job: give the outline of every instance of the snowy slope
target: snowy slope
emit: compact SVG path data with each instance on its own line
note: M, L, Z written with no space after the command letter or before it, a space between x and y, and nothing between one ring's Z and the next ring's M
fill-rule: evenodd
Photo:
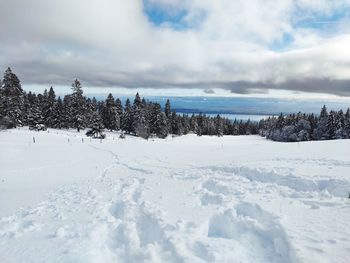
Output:
M8 263L13 262L350 262L350 201L348 197L350 190L350 140L295 143L282 143L272 142L256 136L218 137L199 137L190 135L176 138L145 140L129 137L121 141L116 134L109 134L107 139L102 142L85 138L82 133L53 130L37 133L25 129L1 131L0 139L0 262Z

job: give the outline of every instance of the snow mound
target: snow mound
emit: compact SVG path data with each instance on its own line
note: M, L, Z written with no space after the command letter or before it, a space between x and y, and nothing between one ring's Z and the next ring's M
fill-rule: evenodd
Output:
M215 238L221 238L233 240L239 244L245 251L244 252L251 255L254 262L295 262L295 256L288 239L282 227L277 220L273 218L270 214L262 209L256 204L244 203L240 203L233 209L229 209L212 217L209 222L208 233L208 237ZM251 251L246 251L248 248Z
M240 166L238 167L208 167L204 168L212 171L223 172L230 176L237 176L245 178L252 182L258 182L266 184L274 184L287 187L296 191L305 192L316 192L321 193L327 192L331 195L338 197L348 197L350 186L350 182L346 180L334 179L309 179L298 176L290 172L286 174L279 173L274 170L270 170L262 168L252 168L244 166ZM225 187L214 181L210 180L203 186L209 189L224 192L228 191Z

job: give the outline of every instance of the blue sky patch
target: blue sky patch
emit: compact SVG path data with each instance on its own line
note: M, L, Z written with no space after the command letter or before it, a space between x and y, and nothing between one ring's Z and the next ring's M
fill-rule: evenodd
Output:
M159 5L154 4L147 1L144 1L144 12L148 18L150 22L157 26L161 26L166 25L171 27L176 30L183 30L188 28L190 26L184 20L185 16L186 18L187 12L185 9L181 9L175 10L169 6Z
M269 46L270 49L274 51L283 51L287 50L289 46L293 43L294 39L294 38L291 34L285 33L284 32L282 38L275 41Z
M349 20L350 16L350 11L346 9L337 10L329 14L314 13L308 14L299 9L298 14L293 24L294 28L306 28L313 29L325 34L333 33L337 29L339 24L343 21Z

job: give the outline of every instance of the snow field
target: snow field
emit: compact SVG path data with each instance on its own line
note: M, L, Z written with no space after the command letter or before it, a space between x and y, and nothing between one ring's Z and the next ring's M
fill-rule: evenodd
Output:
M129 137L124 140L117 139L117 135L108 134L108 139L102 142L85 138L83 143L81 133L51 130L39 133L22 129L1 132L0 141L0 262L10 263L15 262L348 262L350 257L350 222L348 218L350 210L348 195L350 188L350 140L288 144L272 142L256 136L223 137L187 136L176 138L145 140ZM31 143L32 136L36 136L36 144Z

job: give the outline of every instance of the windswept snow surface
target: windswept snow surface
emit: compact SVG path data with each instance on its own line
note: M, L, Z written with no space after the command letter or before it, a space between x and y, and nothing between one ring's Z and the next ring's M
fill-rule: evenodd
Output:
M132 137L118 140L118 135L110 133L105 141L91 140L74 131L52 130L45 132L33 132L24 128L0 132L0 263L26 262L136 262L350 262L350 140L294 143L281 143L269 141L257 136L217 137L199 137L192 135L175 138L144 140Z

